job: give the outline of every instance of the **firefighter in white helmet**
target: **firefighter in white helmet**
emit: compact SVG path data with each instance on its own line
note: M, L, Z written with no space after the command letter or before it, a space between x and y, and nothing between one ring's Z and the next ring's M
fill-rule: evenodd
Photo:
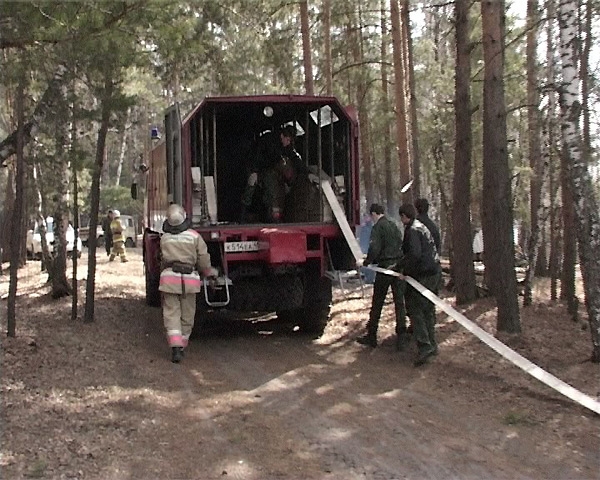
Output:
M110 228L112 233L112 240L113 244L111 254L108 261L113 261L118 255L123 263L128 261L126 257L125 246L125 239L123 233L124 228L121 222L120 213L118 210L113 210L113 218L110 224Z
M171 204L167 211L167 217L163 225L163 234L161 238L161 271L159 289L162 293L163 319L169 345L171 348L172 362L178 363L182 360L184 349L187 345L193 327L196 308L196 294L201 291L201 277L215 277L218 273L212 267L206 244L198 232L190 228L190 222L186 218L185 210L177 204Z

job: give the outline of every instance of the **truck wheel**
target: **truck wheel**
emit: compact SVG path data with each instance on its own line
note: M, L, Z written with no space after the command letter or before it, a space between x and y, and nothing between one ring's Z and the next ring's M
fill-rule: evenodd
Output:
M307 277L305 285L304 300L302 308L277 311L278 318L287 322L291 321L298 325L299 329L305 333L317 336L322 335L329 320L332 297L332 286L331 281L327 278L315 278Z
M159 285L160 277L152 274L145 267L146 295L146 304L153 307L161 307L161 299L159 289Z
M302 309L302 314L299 320L299 329L307 334L322 335L329 320L332 297L332 285L331 280L326 278L307 278L305 290L304 305Z
M135 246L133 241L132 238L127 238L125 242L125 246L128 248L133 248Z

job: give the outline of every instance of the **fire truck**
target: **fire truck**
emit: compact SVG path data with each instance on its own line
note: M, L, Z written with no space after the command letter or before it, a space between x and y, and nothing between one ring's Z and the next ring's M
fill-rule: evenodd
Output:
M166 110L163 136L151 150L144 166L146 226L143 238L143 251L147 304L159 307L160 237L167 207L174 202L184 207L194 229L200 233L208 246L212 264L220 272L216 282L205 283L202 294L197 295L197 312L224 309L241 312L275 312L279 318L294 322L302 331L320 334L327 324L332 298L332 272L354 269L355 260L335 216L341 213L354 231L359 222L359 133L356 109L344 106L333 96L265 95L265 96L207 97L182 119L177 104ZM277 155L280 129L291 126L295 134L295 148L303 164L301 171L283 177L280 216L273 218L260 205L265 193L266 173L252 166L255 160L270 151ZM334 194L333 201L322 192L326 187ZM249 181L253 172L255 183Z

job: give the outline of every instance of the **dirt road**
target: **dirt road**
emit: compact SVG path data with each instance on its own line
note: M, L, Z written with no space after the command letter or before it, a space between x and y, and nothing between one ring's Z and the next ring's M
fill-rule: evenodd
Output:
M96 320L92 325L69 321L70 298L55 303L45 296L38 272L23 274L24 293L19 299L21 335L16 339L3 339L2 412L3 436L0 462L3 478L170 479L449 479L600 479L600 419L526 376L440 316L441 354L423 368L412 368L413 351L397 354L392 345L391 305L387 305L380 334L383 344L374 350L356 345L354 339L362 330L370 299L355 289L347 298L337 292L331 323L322 339L311 339L271 319L243 321L222 317L205 324L203 334L192 341L182 364L170 364L159 311L143 304L143 278L139 254L131 252L129 264L99 262ZM577 362L555 366L577 386L593 394L598 366ZM473 306L471 313L485 319L487 305ZM3 294L7 288L4 276L0 285Z

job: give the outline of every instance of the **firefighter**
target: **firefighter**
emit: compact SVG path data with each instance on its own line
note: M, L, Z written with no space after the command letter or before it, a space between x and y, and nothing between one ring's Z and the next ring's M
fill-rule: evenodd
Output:
M125 239L123 233L124 228L121 221L120 216L120 212L117 210L113 210L113 219L110 225L110 229L112 233L112 240L113 244L111 254L109 258L111 262L118 256L120 257L122 264L128 261L126 257L125 246Z
M169 345L171 349L171 359L173 363L178 363L182 360L185 348L193 327L196 308L196 295L201 289L201 275L206 278L214 278L217 274L216 270L211 267L210 257L206 244L198 232L190 228L191 223L186 217L185 209L176 204L171 204L167 211L167 217L163 225L163 234L160 241L161 257L161 270L159 288L162 294L163 319Z
M264 211L264 221L271 223L280 223L283 219L283 211L287 192L299 174L308 174L308 170L294 144L296 133L295 127L291 125L286 125L279 130L279 145L277 142L277 138L272 130L264 131L257 139L256 151L252 159L251 172L242 197L242 222L246 222L249 217L248 213L254 209L255 192L257 188L261 193L261 206Z

